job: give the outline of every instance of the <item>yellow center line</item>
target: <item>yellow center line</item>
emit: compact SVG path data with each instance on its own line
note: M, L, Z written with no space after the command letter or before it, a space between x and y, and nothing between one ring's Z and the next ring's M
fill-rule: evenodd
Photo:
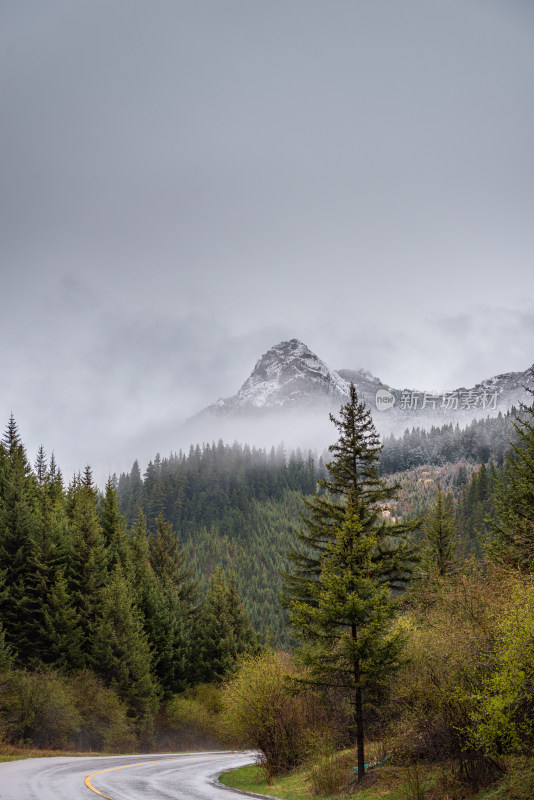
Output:
M91 790L107 800L115 800L115 799L105 794L94 787L91 783L91 779L96 776L108 772L128 768L136 767L158 763L169 763L211 757L218 757L220 754L210 754L212 755L192 756L174 759L154 760L146 762L141 762L133 764L127 764L98 771L91 774L86 777L84 782L87 787Z

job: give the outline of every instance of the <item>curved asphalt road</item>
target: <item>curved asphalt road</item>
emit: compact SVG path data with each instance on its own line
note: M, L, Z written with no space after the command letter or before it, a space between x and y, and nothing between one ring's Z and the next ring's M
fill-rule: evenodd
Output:
M0 800L99 800L103 797L112 800L238 800L243 800L243 796L217 784L217 778L222 772L254 761L254 753L222 752L213 752L101 757L56 757L29 759L0 763Z

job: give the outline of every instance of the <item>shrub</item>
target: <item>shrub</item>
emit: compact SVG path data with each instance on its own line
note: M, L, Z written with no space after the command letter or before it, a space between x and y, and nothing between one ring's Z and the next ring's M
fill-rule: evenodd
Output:
M84 751L122 752L135 749L137 742L132 723L127 716L127 707L112 689L106 687L92 672L85 670L68 677L52 671L34 671L19 670L3 673L1 680L0 705L0 732L4 741L11 744L32 745L38 748L60 749L71 748Z
M132 752L136 748L137 740L132 721L128 719L126 705L111 688L106 687L96 675L88 670L84 670L69 677L68 684L82 722L74 734L73 741L76 749L83 751Z
M504 592L500 606L494 618L495 634L495 651L493 668L481 683L479 690L474 693L475 706L471 713L470 742L489 756L508 755L531 755L534 745L534 585L531 578L507 575L503 581Z
M182 694L176 694L168 701L160 718L160 728L167 732L167 746L187 748L194 747L206 747L219 746L224 743L222 739L220 718L222 709L221 688L212 684L200 684L189 689Z
M3 738L11 744L31 744L40 748L64 748L80 728L81 719L71 694L63 678L52 672L29 672L21 670L4 674L0 708Z
M309 751L310 732L320 730L327 731L328 721L324 705L317 695L309 689L297 692L291 684L291 678L297 677L297 669L287 656L268 651L258 656L244 659L235 677L224 687L222 698L223 705L222 722L225 733L236 745L254 748L261 752L261 762L269 779L304 762Z
M313 794L323 796L329 796L342 793L346 791L354 774L354 766L357 761L357 755L351 751L339 753L332 742L327 740L317 741L317 747L308 768L308 772Z
M473 740L470 734L480 686L492 671L495 659L495 634L494 615L502 600L502 588L496 576L484 576L474 570L469 574L462 574L439 581L420 593L418 604L401 622L408 637L407 651L410 658L393 687L398 714L397 724L404 729L401 739L401 751L408 763L421 759L436 760L455 759L459 766L459 772L464 780L474 785L487 783L498 774L501 765L485 753Z

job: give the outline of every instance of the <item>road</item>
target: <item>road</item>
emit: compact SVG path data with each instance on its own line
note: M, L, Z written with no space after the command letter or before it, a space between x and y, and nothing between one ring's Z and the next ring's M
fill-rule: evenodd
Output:
M0 800L99 800L103 797L112 800L241 800L244 796L217 785L216 779L222 772L254 761L253 753L225 752L203 752L194 753L101 757L58 757L29 759L0 763Z

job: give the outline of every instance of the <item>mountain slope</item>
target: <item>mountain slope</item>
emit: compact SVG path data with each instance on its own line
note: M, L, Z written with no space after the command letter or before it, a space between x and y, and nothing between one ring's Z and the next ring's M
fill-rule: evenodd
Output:
M348 383L336 372L332 370L304 344L295 338L274 346L258 360L251 374L234 397L223 399L204 410L209 413L220 414L297 406L301 404L309 405L319 401L333 402L335 406L348 399Z
M532 399L524 387L534 388L534 368L521 372L505 373L482 381L470 388L463 387L438 394L411 389L396 389L386 384L366 370L333 370L304 344L295 338L275 345L258 360L251 374L233 397L219 400L199 413L188 423L191 435L206 439L234 438L266 446L284 440L292 446L323 447L332 439L332 427L328 420L328 411L337 412L347 399L350 381L354 383L359 396L370 407L378 432L400 434L407 428L417 427L428 429L448 423L464 426L472 420L503 414L521 402L530 403Z

